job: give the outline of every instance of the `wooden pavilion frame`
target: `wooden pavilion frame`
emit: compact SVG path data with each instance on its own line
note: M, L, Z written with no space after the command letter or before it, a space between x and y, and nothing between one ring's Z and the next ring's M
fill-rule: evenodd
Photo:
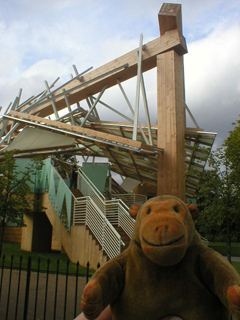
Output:
M141 34L139 48L128 53L94 70L90 68L79 74L74 65L75 77L57 89L52 90L58 79L51 86L45 81L46 89L37 96L33 96L24 102L20 104L21 90L13 103L9 105L2 117L0 125L1 153L7 150L8 145L19 135L24 127L34 127L75 138L75 146L67 146L52 148L37 149L16 151L16 157L31 156L38 154L70 153L84 157L107 157L112 164L112 171L116 172L125 177L131 177L147 184L156 186L158 194L172 194L182 199L194 197L199 178L198 174L202 172L207 161L208 151L212 148L216 133L207 133L200 129L185 102L183 63L183 55L187 53L186 41L182 34L181 4L163 4L158 16L161 37L143 45ZM143 72L157 67L157 111L158 125L151 125L143 77ZM118 85L132 114L131 118L113 108L102 101L102 97L106 89ZM122 117L125 122L113 122L101 121L97 109L99 103ZM135 107L132 106L121 83L135 76L137 77ZM146 121L144 125L139 123L139 98L142 91ZM195 124L195 128L186 128L186 110ZM89 110L82 109L81 104L82 100L86 100ZM49 119L50 115L54 115L54 120ZM59 112L66 112L60 117Z

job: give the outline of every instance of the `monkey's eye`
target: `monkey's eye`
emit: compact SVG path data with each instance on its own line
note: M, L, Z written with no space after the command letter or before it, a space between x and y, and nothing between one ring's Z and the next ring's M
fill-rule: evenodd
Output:
M151 213L151 209L150 208L147 210L147 214L150 214Z
M179 209L178 206L174 206L174 208L173 208L176 213L179 213Z

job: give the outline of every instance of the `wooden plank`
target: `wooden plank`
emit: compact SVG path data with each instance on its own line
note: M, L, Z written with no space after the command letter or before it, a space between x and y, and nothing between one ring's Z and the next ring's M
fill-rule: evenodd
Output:
M137 72L137 60L136 49L84 75L80 85L78 79L73 80L51 93L58 111L66 107L65 97L63 94L63 88L68 95L68 98L70 105L87 98L89 95L93 95L101 91L104 85L107 83L109 88L117 84L117 79L122 82L136 76ZM179 32L178 30L174 30L148 43L143 46L142 61L142 73L156 67L156 56L161 53L173 49L182 54L187 52L185 40ZM34 114L41 112L41 116L45 117L52 113L52 108L51 99L47 98L40 103L38 107L34 109L31 113ZM115 69L126 64L129 66L106 76L102 76L107 72ZM24 106L21 111L25 110L29 106Z
M4 238L3 240L7 242L12 242L21 243L22 233L22 227L10 227L6 226L4 232Z
M130 139L121 137L116 135L109 134L94 130L82 127L80 127L73 125L66 124L61 122L47 119L41 117L14 111L10 111L9 115L15 117L14 120L17 121L23 121L23 119L34 121L45 124L62 129L67 130L85 135L87 135L106 140L112 141L118 143L123 144L140 149L149 150L149 151L153 150L152 147L138 141L134 141Z
M161 146L164 150L164 154L159 154L158 167L158 195L171 194L176 196L185 201L185 161L184 140L186 123L185 125L185 99L184 90L183 67L183 62L182 57L178 55L175 51L171 51L162 54L157 57L157 75L158 117L158 146Z

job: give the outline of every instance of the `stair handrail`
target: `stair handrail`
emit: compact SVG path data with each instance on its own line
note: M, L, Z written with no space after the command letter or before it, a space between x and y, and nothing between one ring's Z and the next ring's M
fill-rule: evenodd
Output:
M91 181L83 172L80 168L78 171L78 187L85 198L86 197L90 196L95 205L101 212L111 223L112 225L116 225L121 227L131 240L135 223L129 214L129 207L120 199L106 200L102 194L95 186ZM78 198L76 199L74 207L74 216L73 220L76 225L77 222L77 215L76 211ZM111 205L111 214L106 213ZM84 223L79 221L78 223ZM106 237L107 239L107 234Z
M85 223L89 228L109 258L116 256L121 253L121 245L125 245L119 234L107 219L105 215L93 200L88 196L86 197L76 198L56 168L52 165L50 160L48 158L44 164L38 184L39 191L43 191L46 192L46 187L48 187L48 197L57 215L61 218L61 215L64 199L66 199L67 219L67 224L62 221L68 232L70 232L72 198L74 199L74 218L73 224L75 224L76 215L75 214L75 207L76 203L85 201Z
M107 254L110 259L120 254L121 250L121 245L125 245L121 238L119 234L89 195L85 197L76 198L75 205L75 209L78 204L81 204L82 208L81 212L76 213L74 214L73 225L80 223L84 223L88 227L95 237L100 245L103 251Z
M80 190L83 195L83 196L87 196L91 195L92 198L103 213L105 214L105 198L101 192L98 189L81 169L79 167L78 171L78 175L77 184L78 189ZM82 185L85 183L86 183L87 189Z
M117 207L119 207L121 203L121 214L123 214L127 216L126 220L128 220L131 225L130 230L129 229L127 233L131 238L131 231L133 224L134 226L134 221L129 214L129 207L120 199L106 200L104 196L102 194L95 186L92 182L80 168L79 167L78 174L78 186L80 190L83 194L83 196L87 196L90 194L86 194L83 189L80 188L80 178L81 178L87 183L89 188L90 188L94 195L93 200L102 212L106 215L107 208L111 203L115 203ZM117 222L121 224L121 218L119 221L119 218ZM116 214L119 215L119 209L118 209ZM118 225L121 226L123 229L122 225Z
M78 168L78 170L84 177L95 191L102 200L105 200L105 198L103 194L101 192L94 184L90 179L84 172L81 168Z
M119 221L119 225L130 238L131 240L133 233L135 224L135 220L130 216L129 212L129 208L120 198L118 201L118 208L119 212L118 217ZM120 213L125 211L127 211L128 214L126 215ZM125 208L127 207L128 209Z
M133 233L135 222L135 220L130 216L129 211L129 207L120 199L115 199L111 200L107 200L105 201L106 209L106 216L112 223L114 225L120 226L123 230L129 237L131 239ZM111 207L110 208L110 209L107 208Z
M145 203L147 201L147 197L148 196L139 194L133 193L113 193L112 196L112 198L116 199L120 199L128 206L129 206L134 203L134 204L138 203L141 204Z

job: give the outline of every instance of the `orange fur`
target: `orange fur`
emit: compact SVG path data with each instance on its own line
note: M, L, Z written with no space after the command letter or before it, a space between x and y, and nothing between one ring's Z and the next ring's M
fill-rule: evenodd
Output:
M90 282L86 287L83 294L83 311L91 309L91 305L98 301L98 312L111 303L112 316L114 320L157 320L174 316L186 320L228 320L230 312L238 319L240 319L240 277L228 261L219 254L203 245L195 228L194 221L198 214L198 208L193 205L186 205L176 197L168 196L164 196L151 199L141 206L132 206L131 210L136 216L135 228L129 248L117 257L111 260L97 271ZM96 281L102 290L97 291L98 297L91 298L90 292L96 288L91 281ZM86 315L87 319L95 319L91 316Z

